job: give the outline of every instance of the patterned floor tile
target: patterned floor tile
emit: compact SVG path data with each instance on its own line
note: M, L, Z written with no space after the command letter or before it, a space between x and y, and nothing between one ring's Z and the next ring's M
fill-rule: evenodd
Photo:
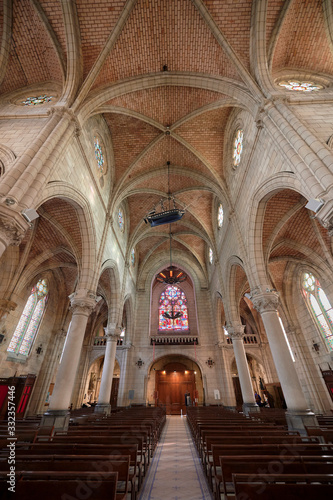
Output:
M186 417L176 416L168 416L166 424L159 444L156 450L147 475L141 490L138 500L211 500L212 496L203 473L198 455L186 423Z

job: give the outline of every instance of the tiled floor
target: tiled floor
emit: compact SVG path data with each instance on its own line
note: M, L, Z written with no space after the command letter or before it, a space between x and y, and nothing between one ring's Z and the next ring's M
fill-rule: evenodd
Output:
M149 468L147 476L141 489L139 500L211 500L212 496L209 489L195 448L186 422L186 417L176 416L168 416L167 420L159 445L155 451L154 456Z

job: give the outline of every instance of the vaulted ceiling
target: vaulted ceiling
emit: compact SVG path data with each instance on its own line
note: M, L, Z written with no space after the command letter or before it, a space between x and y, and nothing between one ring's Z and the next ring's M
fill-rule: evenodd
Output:
M329 78L333 75L333 58L329 14L332 10L331 0L75 0L3 0L0 7L2 36L0 79L0 94L10 93L35 84L43 88L43 83L54 82L60 86L59 103L72 107L83 123L94 115L102 115L110 132L114 165L109 207L115 214L121 202L126 202L129 230L129 246L135 246L139 263L155 253L168 251L168 227L151 229L144 224L143 217L168 191L167 161L170 161L170 188L180 205L189 208L182 221L173 224L174 248L205 269L205 253L209 244L214 246L213 209L215 200L229 201L229 189L225 170L226 160L226 138L228 122L235 111L243 107L245 101L257 103L264 97L263 82L267 84L266 92L283 92L276 84L276 79L289 74L318 75ZM300 226L305 220L301 210L286 219L286 226L272 235L273 228L264 227L264 251L274 251L275 267L289 240L288 225L293 218ZM284 214L300 201L286 192L276 199ZM50 202L43 212L50 214L54 208ZM293 252L301 252L301 247L295 248ZM73 246L78 244L73 236Z

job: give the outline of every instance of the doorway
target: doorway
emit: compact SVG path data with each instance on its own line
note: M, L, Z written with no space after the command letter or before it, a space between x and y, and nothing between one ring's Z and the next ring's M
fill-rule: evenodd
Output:
M167 414L172 415L186 414L186 403L192 405L202 405L204 402L204 395L201 371L197 363L184 356L178 355L169 355L161 358L152 365L149 374L147 388L148 404L153 405L165 406Z

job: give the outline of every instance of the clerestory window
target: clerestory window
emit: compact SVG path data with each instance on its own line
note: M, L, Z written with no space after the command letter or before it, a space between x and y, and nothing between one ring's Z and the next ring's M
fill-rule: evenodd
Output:
M310 272L306 272L303 274L302 289L303 295L316 322L320 330L326 346L331 352L333 349L333 309L329 301L318 280Z

